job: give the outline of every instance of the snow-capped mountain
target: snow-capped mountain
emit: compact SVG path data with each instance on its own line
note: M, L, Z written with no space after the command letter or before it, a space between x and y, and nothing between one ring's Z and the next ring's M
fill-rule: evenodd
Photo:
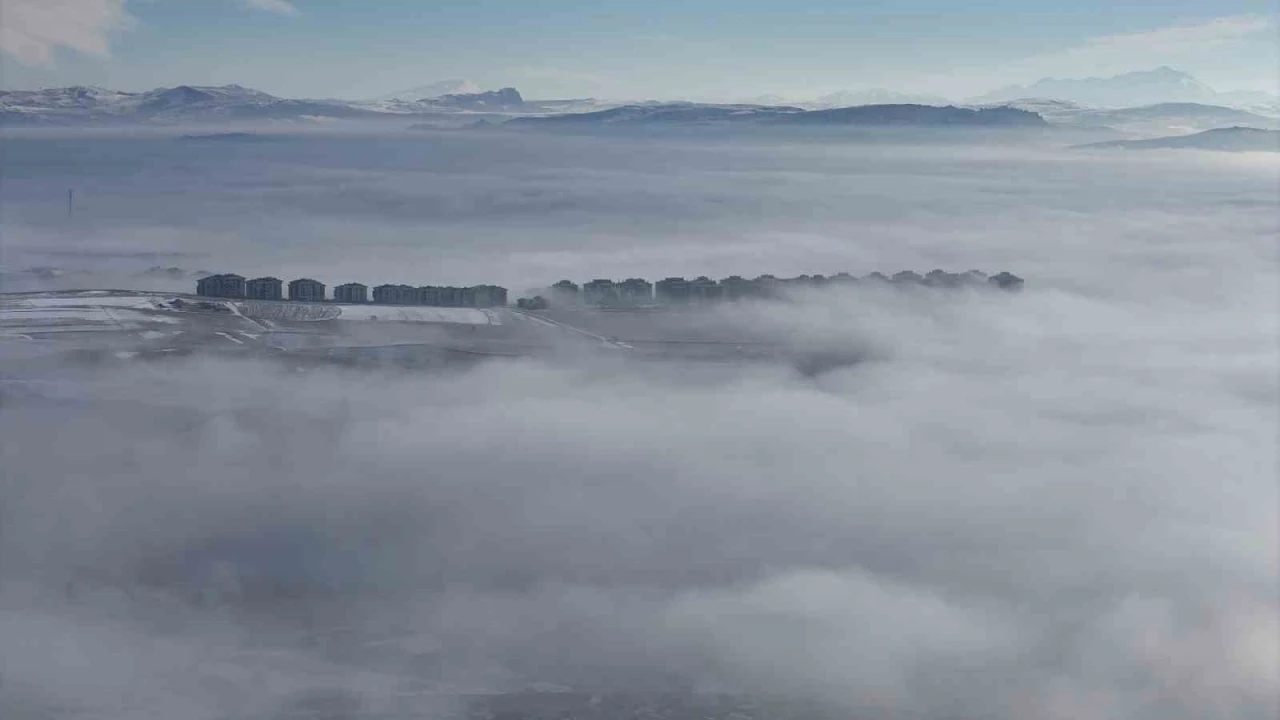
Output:
M447 79L399 91L375 98L375 100L388 101L394 100L407 101L413 101L438 98L445 95L459 95L474 94L482 92L482 88L469 80L463 79Z
M55 88L36 91L0 91L0 124L35 125L65 125L122 122L149 122L158 123L188 121L237 119L296 119L312 117L356 117L364 115L365 111L340 102L282 99L263 92L235 85L208 87L186 85L138 93L127 93L92 87Z
M1038 113L1048 121L1057 125L1097 129L1110 129L1126 135L1151 137L1190 133L1224 127L1245 126L1267 129L1280 129L1280 118L1266 116L1236 108L1198 103L1161 103L1136 107L1116 108L1096 107L1068 101L1037 98L1026 98L1003 103L985 105L980 107L1013 107Z
M348 101L337 99L287 99L237 85L212 87L186 85L137 93L122 92L94 87L73 87L28 91L0 91L0 125L39 126L125 124L133 123L165 124L263 120L292 122L331 119L403 119L407 116L450 126L476 121L475 114L499 120L516 116L587 111L616 106L621 103L603 103L590 98L526 101L515 87L469 93L452 93L409 100ZM434 90L472 87L465 80L435 84Z
M507 87L499 90L474 93L446 94L426 101L430 106L474 110L518 110L523 109L525 102L522 96L515 88Z
M116 91L94 86L75 86L29 91L0 91L0 109L11 107L23 107L49 109L87 110L102 109L124 103L128 99L134 97L133 94Z
M1030 85L1008 86L971 100L974 103L995 103L1027 98L1049 98L1103 107L1129 107L1168 103L1199 103L1231 106L1268 104L1268 97L1263 93L1217 92L1189 74L1166 66L1151 70L1131 72L1110 77L1070 78L1044 78ZM1269 101L1273 103L1280 99L1271 97Z
M184 85L136 93L81 86L30 91L0 91L0 126L60 126L256 122L309 122L332 119L411 120L421 127L468 127L481 120L496 124L514 118L544 118L562 124L689 124L752 121L770 124L802 123L852 125L983 125L1049 123L1092 129L1108 129L1128 137L1170 135L1238 125L1268 129L1280 128L1280 115L1268 116L1240 109L1202 103L1165 103L1118 108L1066 99L1024 98L959 107L948 106L941 98L926 98L881 91L831 94L809 104L717 104L690 102L606 102L589 98L566 100L525 100L515 87L472 93L450 93L430 98L354 102L334 99L287 99L237 85L211 87ZM865 102L886 99L933 100L929 102ZM1011 107L1015 112L994 111Z

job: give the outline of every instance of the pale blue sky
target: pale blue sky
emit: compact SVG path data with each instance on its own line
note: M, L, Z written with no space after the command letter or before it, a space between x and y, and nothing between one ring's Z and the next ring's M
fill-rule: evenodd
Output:
M882 87L962 98L1006 84L1028 82L1047 75L1066 77L1104 75L1168 65L1191 72L1216 89L1279 90L1280 64L1275 0L1156 0L1121 2L1081 0L1070 4L1040 0L875 0L859 3L818 0L650 0L643 2L568 0L377 1L368 0L3 0L0 4L0 49L4 49L1 84L8 88L92 83L130 91L177 84L242 84L285 96L368 98L446 78L467 78L486 88L513 85L530 97L702 98L729 99L771 93L801 98L837 90Z

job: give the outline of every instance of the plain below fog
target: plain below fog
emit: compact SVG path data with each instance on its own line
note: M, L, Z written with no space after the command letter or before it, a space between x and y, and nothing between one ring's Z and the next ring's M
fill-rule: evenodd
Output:
M115 718L267 717L318 696L393 714L426 708L421 689L502 690L537 682L593 689L684 687L814 697L868 718L1273 719L1280 690L1277 611L1277 169L1274 159L1182 153L1103 156L1040 148L613 139L443 132L424 136L299 136L219 146L152 137L4 139L0 258L8 287L49 281L25 268L53 266L84 287L169 282L135 276L152 265L340 281L527 285L595 277L1007 269L1028 279L1023 294L961 294L951 301L851 291L795 305L757 306L736 318L796 345L846 344L870 350L867 362L808 377L782 366L700 368L609 361L497 362L450 374L289 371L270 365L217 359L95 370L50 367L37 384L9 377L0 411L0 708L8 715L57 711ZM77 216L66 219L66 187L77 188ZM297 597L263 601L272 583ZM206 588L202 604L172 588Z

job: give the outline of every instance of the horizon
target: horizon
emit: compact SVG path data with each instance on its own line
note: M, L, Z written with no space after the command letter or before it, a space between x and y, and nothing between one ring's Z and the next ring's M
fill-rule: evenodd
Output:
M466 78L485 90L513 86L529 97L676 100L732 102L768 96L800 100L836 93L884 90L902 94L938 96L954 102L1045 79L1092 79L1167 67L1187 73L1217 92L1278 92L1277 12L1272 4L1249 0L1180 3L1171 7L1120 7L1094 0L1053 21L1029 24L998 1L952 9L938 0L916 0L897 10L882 4L834 9L813 0L788 7L785 16L761 0L730 6L726 0L703 0L638 9L616 2L587 13L568 0L534 10L503 0L472 8L376 8L343 0L244 0L214 3L140 2L133 0L65 0L53 8L38 0L9 0L0 11L0 85L10 91L86 85L137 93L161 87L242 85L281 97L369 100L452 78ZM1055 19L1046 8L1028 5L1021 10L1042 19ZM944 26L961 26L967 33L940 35Z
M1190 73L1166 65L1145 69L1132 70L1110 76L1070 77L1043 77L1032 83L1004 86L976 96L960 97L947 97L922 93L899 92L885 87L866 88L858 91L840 90L811 97L786 97L776 94L766 94L753 97L700 99L691 97L656 98L652 97L600 97L584 95L557 97L536 97L522 91L516 85L480 86L465 78L452 78L433 81L420 86L382 95L378 98L329 97L308 97L268 94L279 99L293 99L319 101L364 102L395 99L399 100L492 93L507 90L517 90L526 101L545 101L585 99L619 102L652 103L756 104L765 106L772 105L803 104L834 99L882 96L882 100L856 103L862 105L890 104L959 105L987 102L1013 102L1015 98L994 101L989 97L1001 92L1027 91L1032 93L1015 99L1021 100L1065 100L1052 94L1037 95L1033 92L1039 84L1106 82L1139 76L1150 76L1164 73L1188 78L1200 82ZM232 82L219 85L203 85L190 83L131 90L92 84L77 84L31 88L0 88L3 92L34 92L86 88L138 95L150 92L186 87L197 89L237 89L258 92L266 92L255 86L238 82ZM1200 83L1210 92L1225 96L1236 94L1280 101L1280 94L1261 91L1225 91ZM446 86L460 86L458 90L432 94L425 91ZM1135 107L1151 103L1135 103Z

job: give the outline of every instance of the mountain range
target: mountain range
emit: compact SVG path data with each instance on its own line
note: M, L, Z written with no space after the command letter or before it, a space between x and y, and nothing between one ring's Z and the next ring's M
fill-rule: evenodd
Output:
M1124 73L1116 76L1063 79L1059 78L1045 78L1029 85L1008 86L969 100L976 104L998 103L1029 98L1054 99L1107 108L1130 107L1165 103L1194 103L1253 109L1280 110L1280 97L1261 92L1217 92L1188 73L1164 66L1149 70Z
M1052 124L1083 129L1110 130L1129 135L1154 136L1189 133L1222 127L1243 126L1267 129L1280 129L1280 117L1263 115L1243 109L1195 103L1161 103L1143 106L1120 108L1099 108L1068 101L1028 99L992 104L985 107L1014 107L1038 113Z
M1034 112L1008 107L976 109L910 104L867 105L823 110L809 110L788 106L738 105L715 105L692 103L670 103L649 105L630 105L599 111L574 114L520 117L507 122L512 127L571 127L589 125L603 126L741 124L780 126L903 126L1038 127L1046 124L1043 118Z
M413 100L398 99L366 101L287 99L237 85L212 87L184 85L138 93L121 92L102 88L81 86L30 91L0 91L0 125L44 126L126 124L168 124L241 120L304 121L343 119L393 119L399 116L444 116L481 113L500 115L573 112L598 109L599 105L591 98L527 102L514 87L474 93L450 93Z
M185 85L139 93L126 93L94 87L57 88L34 91L0 91L0 125L68 125L148 122L159 123L199 120L250 120L316 118L348 118L366 116L370 111L335 101L290 100L236 85L213 87L198 87Z
M720 104L690 102L614 102L585 98L528 101L514 88L483 91L467 80L448 80L412 88L374 100L288 99L237 85L213 87L185 85L133 93L94 87L73 87L26 91L0 91L0 125L35 126L257 122L311 122L331 120L413 120L416 127L452 128L517 120L516 126L541 124L558 126L703 124L747 121L763 124L867 125L1027 125L1045 122L1091 132L1139 136L1165 136L1233 126L1280 130L1280 103L1267 104L1266 94L1217 93L1185 73L1165 67L1111 77L1064 80L1048 79L991 93L978 102L955 106L938 97L902 94L886 90L832 93L806 102L786 102L772 95L754 103ZM1206 98L1257 101L1248 109L1204 102Z

